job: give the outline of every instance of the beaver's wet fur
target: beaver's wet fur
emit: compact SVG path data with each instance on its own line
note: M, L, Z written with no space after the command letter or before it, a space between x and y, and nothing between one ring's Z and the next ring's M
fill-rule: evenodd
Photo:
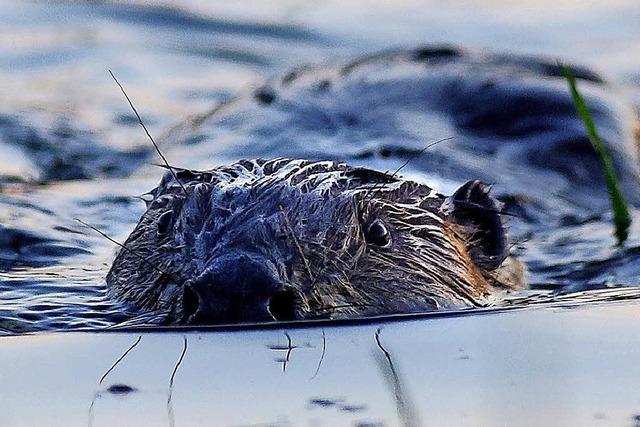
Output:
M522 266L510 257L500 204L488 194L488 187L478 181L469 181L449 198L439 194L428 186L380 172L329 161L275 159L248 161L204 171L179 170L176 174L186 193L168 170L159 186L151 192L148 208L114 262L106 280L118 298L132 302L141 309L167 312L170 323L201 324L328 318L426 311L446 307L484 305L495 290L523 288Z
M349 63L302 67L270 79L257 89L182 122L161 137L166 154L193 168L210 168L213 164L230 163L240 158L264 158L281 157L317 160L329 159L392 171L409 157L415 157L405 172L410 170L459 183L474 179L496 184L495 194L530 200L525 215L546 227L557 226L565 215L588 217L609 208L609 197L601 162L577 113L557 59L473 51L451 46L427 45L411 49L396 49L357 58ZM621 189L630 203L640 204L640 154L638 142L633 133L638 127L638 116L627 96L590 69L566 64L574 75L617 171ZM445 137L455 137L452 141L432 147L425 155L415 156L427 143Z

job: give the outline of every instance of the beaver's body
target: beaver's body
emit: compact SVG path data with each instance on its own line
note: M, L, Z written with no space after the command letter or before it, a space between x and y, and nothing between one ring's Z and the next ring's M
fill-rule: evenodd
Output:
M433 177L435 182L454 183L445 187L451 192L462 182L475 179L494 184L497 196L506 194L530 201L528 214L547 225L569 214L587 217L608 207L609 201L601 162L591 145L583 124L577 114L566 82L556 61L513 55L477 54L450 47L428 46L409 50L397 50L361 58L344 65L321 67L303 67L271 80L249 94L187 121L173 129L164 139L168 157L185 159L189 168L211 168L212 164L230 163L240 158L266 158L277 157L337 160L381 170L393 170L430 142L450 136L452 140L429 149L425 154L414 159L404 173L417 172ZM580 67L571 67L603 139L609 148L626 196L630 201L640 201L637 141L633 133L637 128L637 114L626 98L594 72Z
M120 251L107 278L113 293L143 309L166 311L174 323L208 323L316 318L421 311L451 306L483 304L494 290L523 287L522 268L510 255L502 218L502 204L493 199L479 181L470 181L447 199L424 185L387 174L334 162L282 159L269 161L246 161L204 171L182 170L178 175L186 193L168 171L144 215L125 245L132 251ZM608 205L600 161L591 147L557 66L524 58L467 55L452 49L423 48L376 55L341 67L298 70L272 82L247 97L228 103L171 131L169 151L188 142L196 170L212 160L280 155L343 159L355 164L418 152L426 143L444 137L455 136L410 164L454 183L477 179L501 185L505 197L529 231L558 226L569 216L588 216ZM634 117L631 108L611 97L598 76L586 70L573 68L622 178L622 187L632 202L638 199L637 149L633 137Z

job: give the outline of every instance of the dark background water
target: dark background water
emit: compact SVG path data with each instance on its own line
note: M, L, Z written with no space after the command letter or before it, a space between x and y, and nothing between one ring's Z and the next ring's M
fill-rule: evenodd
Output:
M148 143L106 70L112 69L124 84L155 135L187 117L207 110L214 105L258 86L263 80L300 65L343 62L385 48L426 43L453 43L471 49L545 56L583 64L603 73L631 100L640 101L640 7L632 0L600 4L596 2L516 2L358 1L350 2L256 1L230 5L226 1L76 2L0 1L0 307L0 331L108 326L130 318L129 309L107 298L103 279L113 255L113 245L79 225L73 218L82 218L123 241L144 208L136 197L155 185L160 174L151 168L132 174L147 162ZM534 266L534 283L564 284L590 280L602 286L638 283L638 228L636 224L626 251L614 248L607 216L539 234L537 241L526 243L522 256ZM171 162L182 166L193 159L178 150L172 152ZM423 170L408 170L411 177L429 179ZM544 262L563 257L563 268Z

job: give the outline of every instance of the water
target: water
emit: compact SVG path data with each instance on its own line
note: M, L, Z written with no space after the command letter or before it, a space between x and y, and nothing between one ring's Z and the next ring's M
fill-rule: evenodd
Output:
M606 426L634 425L640 412L637 329L638 301L621 304L592 305L571 310L524 310L472 316L441 317L387 324L230 332L211 330L197 332L95 333L67 333L3 338L0 350L1 402L0 425L7 426L159 426L207 426L211 425L230 426L426 426L433 425Z
M191 115L203 113L220 103L260 86L264 80L304 64L342 63L385 48L440 42L457 44L471 50L538 55L580 63L605 74L620 91L637 103L640 99L640 9L633 0L605 4L578 2L538 2L523 4L466 1L453 5L430 2L324 2L320 5L299 1L252 2L238 5L197 0L181 2L0 2L0 76L2 83L0 106L0 332L107 327L130 319L134 314L131 309L108 298L103 281L115 249L112 244L74 221L80 217L122 242L145 208L136 197L156 185L161 172L147 164L156 161L131 111L106 71L111 68L124 84L155 136ZM525 224L514 223L516 237L526 241L516 250L531 268L535 286L566 289L638 284L639 212L626 249L615 248L607 213L602 209L585 218L578 215L572 223L566 215L562 227L537 227L533 236ZM182 166L217 164L252 153L221 154L209 142L196 148L166 145L172 163ZM416 163L404 174L433 183L438 178ZM383 170L402 162L402 158L360 160ZM456 182L441 180L439 190L448 191ZM277 148L260 155L279 155L284 151ZM326 156L335 156L328 147Z

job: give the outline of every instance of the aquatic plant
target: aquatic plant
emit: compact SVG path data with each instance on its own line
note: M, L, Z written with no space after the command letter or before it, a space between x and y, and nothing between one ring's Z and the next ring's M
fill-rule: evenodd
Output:
M578 90L575 78L567 66L561 65L564 76L568 83L577 112L584 124L591 142L603 164L606 184L610 195L612 212L613 213L614 233L617 239L619 245L622 245L628 237L628 231L632 221L628 208L627 203L619 188L617 179L611 158L606 148L602 142L599 136L594 122L584 99Z

